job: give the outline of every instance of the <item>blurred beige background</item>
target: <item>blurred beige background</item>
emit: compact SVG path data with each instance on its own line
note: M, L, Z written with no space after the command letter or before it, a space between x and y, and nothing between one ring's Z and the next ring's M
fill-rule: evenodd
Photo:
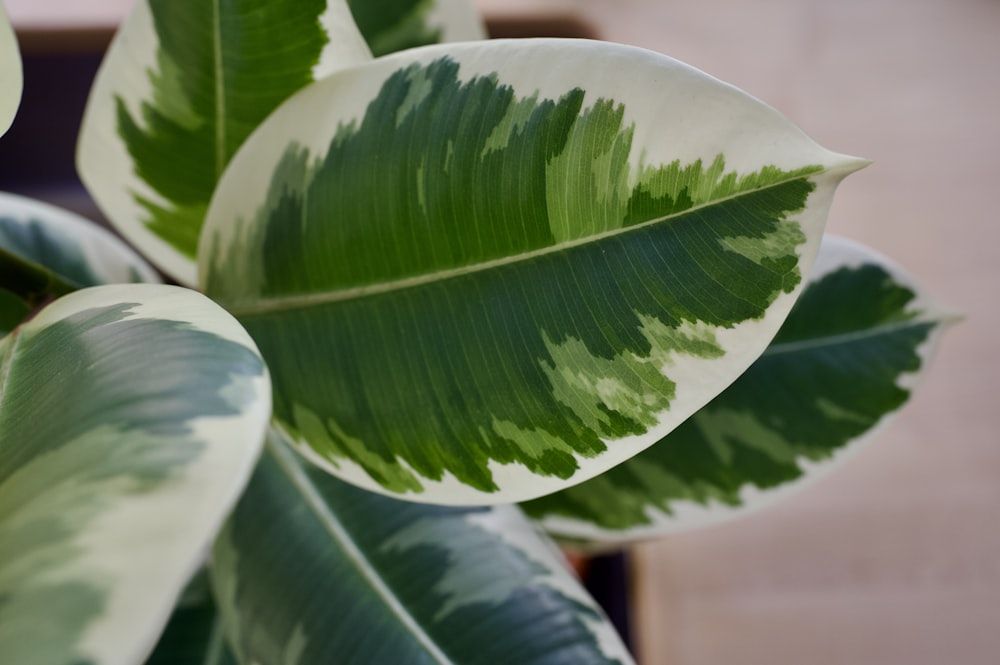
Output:
M638 620L644 665L785 665L1000 664L1000 311L1000 220L995 198L1000 187L1000 1L984 0L759 0L751 3L721 0L482 0L490 13L567 12L590 20L602 37L668 53L748 91L784 112L826 147L874 159L874 165L844 182L831 214L829 230L875 246L913 272L938 300L968 318L949 332L931 373L911 403L879 441L834 474L778 506L735 523L675 537L638 548Z
M830 217L830 231L863 241L888 254L916 275L942 303L968 318L951 330L923 388L881 440L835 473L778 506L735 523L638 547L636 585L641 663L645 665L787 665L994 664L1000 662L1000 376L997 354L1000 331L1000 232L994 198L1000 187L1000 0L579 0L478 0L489 15L508 17L572 16L588 21L601 37L665 52L741 87L784 112L826 147L874 159L876 164L844 183ZM121 17L131 0L6 0L10 14L19 28L102 27Z

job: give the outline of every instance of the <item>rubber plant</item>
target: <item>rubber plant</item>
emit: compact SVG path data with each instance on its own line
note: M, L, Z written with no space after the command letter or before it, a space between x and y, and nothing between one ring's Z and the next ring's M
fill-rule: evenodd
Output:
M178 286L156 284L157 273L113 235L67 212L6 194L0 201L0 631L0 654L13 663L628 663L631 657L542 530L578 547L608 547L730 517L773 500L837 464L906 401L947 318L902 270L868 248L822 235L836 184L865 162L822 149L773 109L732 87L660 54L616 44L568 40L487 41L472 6L462 1L139 0L114 40L92 89L77 150L80 175L113 226ZM20 77L14 36L5 21L0 39L4 127L17 107Z

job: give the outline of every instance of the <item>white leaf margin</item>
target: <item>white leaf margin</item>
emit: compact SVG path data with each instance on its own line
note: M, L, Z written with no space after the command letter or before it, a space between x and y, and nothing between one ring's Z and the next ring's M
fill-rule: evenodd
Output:
M593 646L610 662L634 665L633 657L605 613L571 571L566 557L556 544L514 505L499 505L457 516L438 517L432 514L412 521L376 546L380 554L402 559L410 549L427 545L436 550L445 550L441 558L448 563L433 589L443 598L435 618L461 612L464 606L481 602L500 604L524 588L542 587L552 590L557 596L556 602L579 618L583 627L593 638ZM288 445L288 439L273 429L266 450L300 490L304 489L303 500L310 504L317 518L327 523L327 531L334 536L331 546L341 550L346 560L351 560L365 583L386 605L397 620L413 633L414 638L438 663L452 663L425 630L424 625L400 604L400 599L368 561L365 550L360 549L335 512L331 512L322 494L303 473L306 463ZM502 575L485 588L469 589L469 573L463 566L473 568L472 577L479 577L481 563L457 542L450 542L436 527L440 520L446 523L460 521L470 529L487 534L500 549L509 548L530 564L530 575ZM231 614L227 629L234 645L241 643L242 627L236 605L240 583L234 562L240 558L239 548L226 529L217 541L214 561L225 560L223 566L228 572L215 576L216 591L220 600L220 615ZM296 664L307 640L301 622L286 645L287 662ZM585 610L578 613L571 603ZM316 610L313 603L304 612ZM446 533L453 527L445 526Z
M23 89L23 74L21 57L16 35L7 15L2 3L0 3L0 136L7 132L13 122L19 106Z
M483 40L488 37L485 24L480 13L472 0L435 0L426 20L430 27L441 30L441 42L454 42Z
M135 173L134 162L124 142L118 134L115 98L120 96L132 118L142 118L142 103L153 98L154 92L147 72L159 71L157 60L159 42L147 0L139 0L119 28L97 73L83 115L76 153L77 169L83 182L113 225L129 242L182 284L191 285L196 276L190 260L146 227L142 221L148 214L135 200L134 195L165 205L169 204ZM129 57L113 57L121 52Z
M325 154L337 129L359 122L389 76L415 63L425 65L445 57L460 64L459 80L495 75L518 95L558 99L576 86L587 88L584 106L609 98L625 105L624 126L635 125L631 163L635 173L641 164L711 163L719 153L725 156L727 171L754 172L767 165L790 171L816 164L825 170L809 178L816 186L804 210L795 217L807 239L799 249L801 270L806 274L814 262L835 190L845 176L870 164L867 160L836 153L821 147L778 111L735 87L665 55L632 46L578 39L537 38L492 40L427 46L396 53L338 72L293 94L252 134L234 156L213 196L199 243L199 270L202 290L214 259L234 262L227 274L238 275L239 285L228 278L226 289L244 287L250 294L262 276L248 264L260 258L240 250L246 239L244 220L253 220L271 185L272 171L292 143L308 148L315 159ZM578 467L571 484L581 483L628 459L657 442L713 398L753 363L777 332L804 287L805 278L791 293L779 295L760 320L748 321L728 329L712 329L727 355L711 360L681 356L671 364L671 377L680 377L670 409L657 417L659 424L642 435L609 441L608 450L594 458L576 457ZM496 504L523 501L566 488L566 480L535 474L522 465L490 462L489 468L502 492L486 493L468 487L446 472L441 481L420 477L424 490L412 499L444 505ZM309 444L281 431L299 453L332 474L368 490L404 499L387 491L353 461L338 458L335 465L315 452ZM226 308L238 307L242 294L226 293ZM213 254L212 248L228 247L224 257ZM739 359L727 352L739 348Z
M584 623L593 636L598 647L609 661L618 661L626 665L634 662L632 656L604 612L570 571L569 565L564 554L548 536L540 532L516 506L498 505L487 511L469 514L465 519L469 524L494 534L509 547L520 552L529 560L538 564L547 572L536 578L534 583L549 587L563 597L589 608L602 620L584 619Z
M75 542L79 556L66 565L46 572L46 579L54 582L80 579L108 581L103 612L90 623L76 648L98 665L137 665L142 663L156 643L184 587L206 558L213 540L240 495L256 463L271 415L271 384L265 366L261 375L250 379L251 391L258 395L259 407L231 417L207 417L184 423L192 429L192 438L211 442L200 457L151 493L133 494L80 528ZM125 319L146 318L183 322L192 329L207 332L257 352L256 345L239 323L202 294L181 287L153 284L95 286L61 297L20 328L21 332L30 334L86 310L115 303L140 301ZM31 472L31 463L6 481Z
M906 405L905 401L899 408L883 415L875 426L840 448L826 461L813 461L800 456L796 461L803 473L799 478L772 489L762 489L747 484L740 492L741 506L731 506L712 499L708 506L690 501L671 502L672 514L668 514L653 506L647 506L646 511L650 524L625 530L603 529L591 523L560 516L545 517L535 521L541 528L557 539L565 539L568 544L579 543L589 552L617 550L626 545L719 525L753 514L777 504L835 473L868 448L895 419ZM892 260L870 247L843 237L827 235L809 278L813 282L841 268L856 268L865 265L876 265L884 269L896 283L911 290L916 297L906 306L908 310L922 312L913 322L935 323L927 339L916 349L922 363L917 371L901 374L896 385L912 392L923 382L940 346L941 338L950 325L961 318L938 304L913 276Z
M320 18L320 22L327 32L329 40L313 70L314 80L320 80L340 69L362 63L372 59L371 51L357 27L346 0L327 0L328 5L327 10Z
M55 235L72 243L82 254L92 272L108 284L131 282L137 277L144 283L159 283L161 279L156 271L138 254L112 233L76 213L33 199L0 191L0 217L8 218L25 226L36 222L55 231Z
M157 57L159 42L148 0L138 0L114 37L95 79L84 113L76 153L77 168L82 180L118 231L160 268L183 285L194 287L197 282L197 264L149 229L143 221L149 213L134 199L139 196L165 207L173 205L136 175L134 161L117 130L116 97L120 97L132 118L143 118L142 105L155 97L148 72L160 72ZM345 0L328 0L328 8L319 18L331 38L313 68L313 75L318 80L342 68L370 60L371 52L357 29Z

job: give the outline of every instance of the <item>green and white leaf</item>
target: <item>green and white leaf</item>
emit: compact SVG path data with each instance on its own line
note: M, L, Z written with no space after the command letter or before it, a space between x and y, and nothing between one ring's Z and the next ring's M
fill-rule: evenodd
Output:
M21 58L16 36L1 2L0 4L0 136L6 133L13 121L20 103L23 87L23 75Z
M784 318L815 255L835 185L861 162L822 150L778 113L737 90L669 58L642 50L588 41L518 40L425 47L337 73L296 95L272 115L235 158L213 200L202 241L201 268L206 292L238 317L259 343L275 380L276 420L303 453L335 474L365 487L434 503L478 504L530 499L590 478L656 442L729 384L762 352Z
M655 446L597 478L564 491L524 504L525 510L557 537L606 547L727 520L771 504L830 472L863 447L900 409L927 370L942 333L953 317L934 304L909 275L872 250L847 240L826 237L807 288L771 345L739 380Z
M221 173L240 144L278 104L296 90L338 68L367 60L371 57L344 0L239 0L232 2L193 0L139 0L115 37L91 91L81 130L77 159L82 180L113 225L154 263L183 283L194 285L196 244L210 198Z
M493 665L497 663L544 664L631 663L630 657L608 621L567 570L559 552L513 507L483 508L444 508L394 500L347 485L305 461L276 438L270 441L246 491L216 543L212 563L213 583L230 642L240 663L263 665L328 663L368 665L374 663Z
M0 192L0 336L10 331L34 309L49 299L84 287L110 283L159 282L159 277L149 265L115 236L74 213L31 199Z
M178 287L142 284L93 287L75 292L52 303L0 342L0 655L9 663L121 665L141 663L152 648L188 578L201 563L211 540L246 482L259 452L270 413L270 388L265 366L248 335L232 318L204 296Z
M115 236L92 222L69 211L36 200L0 192L0 248L56 273L59 277L78 288L103 284L146 282L160 282L158 275L142 258Z
M482 40L487 37L484 23L478 10L472 0L349 0L349 5L358 28L376 57L415 47L445 42Z

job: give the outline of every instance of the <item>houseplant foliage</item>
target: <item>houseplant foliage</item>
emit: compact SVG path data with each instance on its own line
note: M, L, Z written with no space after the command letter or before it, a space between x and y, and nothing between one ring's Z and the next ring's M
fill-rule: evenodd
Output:
M3 365L3 409L0 420L5 452L0 470L3 546L0 580L4 601L0 609L0 642L10 662L140 662L159 631L175 595L201 561L205 540L214 533L238 494L254 461L269 409L267 372L249 337L228 315L198 293L163 285L91 287L60 298L0 342Z
M561 539L604 548L727 520L775 501L834 468L852 451L862 447L907 400L945 327L954 318L928 299L905 271L871 249L841 238L827 236L806 288L782 328L759 359L739 379L659 443L599 477L563 491L524 504L525 511Z
M82 178L114 226L172 279L202 291L152 284L99 284L155 281L149 266L117 240L62 212L13 197L0 203L0 600L0 652L38 663L238 662L627 663L631 659L598 609L571 577L538 524L564 540L607 547L740 513L779 496L843 456L905 401L946 319L903 272L870 250L821 236L827 209L837 182L864 162L823 150L776 112L733 88L661 55L603 42L555 41L435 43L483 36L471 5L453 0L360 2L141 0L116 36L88 102L77 155ZM0 30L6 91L19 88L16 45ZM211 566L181 592L211 546ZM0 117L13 117L16 94L1 99Z
M0 134L5 133L9 128L15 115L19 102L23 85L20 56L14 32L7 18L5 10L0 5L0 62L3 62L3 76L0 80Z

